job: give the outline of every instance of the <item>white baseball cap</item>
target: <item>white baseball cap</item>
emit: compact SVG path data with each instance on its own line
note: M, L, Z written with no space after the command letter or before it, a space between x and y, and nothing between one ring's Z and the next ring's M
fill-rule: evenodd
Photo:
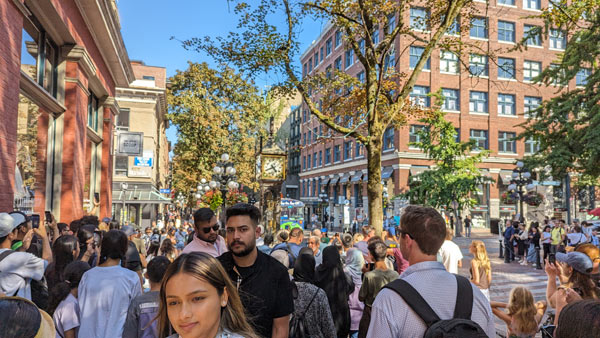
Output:
M4 237L11 233L20 223L12 216L7 213L0 213L0 237Z

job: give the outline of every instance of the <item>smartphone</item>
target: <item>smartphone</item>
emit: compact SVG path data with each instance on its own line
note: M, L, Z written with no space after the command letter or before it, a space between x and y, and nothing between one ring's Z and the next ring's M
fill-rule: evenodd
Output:
M98 203L100 202L100 197L99 193L95 192L97 193L94 193L94 198L97 204Z
M548 262L551 264L556 264L556 259L555 254L551 253L550 253L548 257Z
M40 215L38 214L33 214L29 216L30 221L31 219L32 224L32 228L39 228L40 224Z
M52 223L52 215L50 211L45 211L45 222L49 224L50 223Z
M101 242L101 232L97 231L95 231L93 236L94 240L94 248L99 247Z

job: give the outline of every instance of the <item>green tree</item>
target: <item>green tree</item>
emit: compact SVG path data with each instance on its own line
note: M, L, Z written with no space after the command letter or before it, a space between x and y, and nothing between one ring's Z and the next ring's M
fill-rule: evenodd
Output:
M255 147L257 138L266 134L265 127L271 111L265 104L260 92L252 82L244 80L239 73L230 68L219 70L212 69L205 63L189 63L188 70L180 71L168 80L171 84L168 92L169 120L177 128L178 138L173 150L173 184L176 190L186 193L197 185L201 178L210 179L215 162L220 159L222 153L228 153L236 168L239 183L256 189L255 176ZM189 199L192 194L187 194Z
M433 162L434 167L410 178L409 183L409 190L401 195L412 203L427 205L437 208L444 208L453 212L457 221L456 232L458 237L461 231L460 212L463 208L473 206L476 202L472 195L478 190L479 186L492 180L482 175L477 165L490 154L487 150L477 150L475 141L463 142L457 141L457 132L453 124L445 119L445 113L439 110L434 112L429 116L420 120L425 126L417 132L418 141L410 144L423 150Z
M559 30L569 37L565 51L559 55L551 67L546 68L537 79L537 84L556 87L557 95L551 99L544 101L538 109L531 113L527 122L523 124L524 131L518 136L522 139L539 141L539 151L525 159L529 167L545 168L554 177L563 177L570 172L582 174L589 183L597 183L600 176L600 107L597 103L600 99L600 73L598 67L600 52L600 0L580 0L576 1L550 0L551 5L538 16L544 20L545 25L538 33L548 36L551 28ZM573 87L574 77L580 85Z
M311 1L283 0L263 0L251 2L231 0L236 4L235 13L239 18L238 31L231 32L225 37L209 38L195 38L183 43L185 47L205 52L220 61L227 62L249 76L269 73L283 80L275 87L287 94L297 89L311 113L334 133L333 137L350 137L365 145L368 171L368 181L367 185L369 218L377 233L381 233L383 220L381 174L382 135L389 126L398 127L406 124L407 120L422 113L421 109L410 104L408 99L416 80L429 62L429 57L434 49L441 48L465 56L460 35L468 33L472 9L472 0L433 0L428 2L403 0L315 0ZM296 65L300 56L299 39L302 24L307 18L330 22L341 32L345 50L351 51L364 70L364 83L336 68L302 77L301 72ZM423 47L423 53L412 70L396 68L398 57L407 52L408 48L398 50L396 46L398 40L405 40ZM411 7L425 8L428 14L408 20ZM444 34L450 30L455 30L456 34ZM455 25L460 14L461 24Z

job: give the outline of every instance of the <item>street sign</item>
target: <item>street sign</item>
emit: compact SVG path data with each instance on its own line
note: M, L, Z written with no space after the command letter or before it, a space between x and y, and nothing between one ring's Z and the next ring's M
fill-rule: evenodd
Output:
M171 189L160 189L160 193L166 194L170 194L171 193Z
M139 167L152 167L152 157L135 157L134 160L134 166Z
M546 186L560 186L561 182L559 181L543 181L542 180L541 185Z

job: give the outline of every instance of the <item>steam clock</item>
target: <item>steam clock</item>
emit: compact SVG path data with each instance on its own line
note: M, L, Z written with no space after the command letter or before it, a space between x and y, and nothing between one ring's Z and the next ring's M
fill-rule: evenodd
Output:
M286 152L282 149L273 140L271 136L265 147L261 149L258 160L260 171L259 176L261 199L261 209L265 223L265 228L275 231L279 228L281 209L281 191L282 185L286 177L286 169L287 157Z

